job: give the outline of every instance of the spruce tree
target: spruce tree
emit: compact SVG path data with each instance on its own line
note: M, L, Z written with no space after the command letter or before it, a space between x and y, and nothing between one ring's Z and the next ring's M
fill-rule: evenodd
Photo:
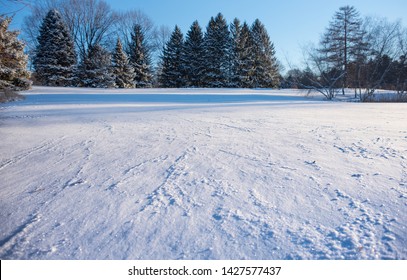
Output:
M112 70L111 63L111 56L109 52L100 45L95 45L89 49L87 55L82 63L80 76L81 80L81 86L85 87L102 88L110 88L115 86L115 78Z
M261 20L256 19L252 26L251 31L254 43L254 62L253 87L262 87L260 88L277 87L279 84L279 70L277 61L275 55L275 51L273 43L272 43L265 27L260 21Z
M131 34L131 41L129 47L129 59L135 73L134 82L136 86L142 88L147 87L151 87L152 82L151 63L151 59L149 49L146 42L144 32L140 24L135 24L133 30Z
M230 28L231 40L230 64L231 67L230 70L229 87L239 87L241 86L238 72L239 66L239 53L241 52L240 45L239 46L241 31L242 27L239 19L235 18L231 24Z
M76 62L76 55L74 47L74 43L71 37L67 27L63 21L61 15L57 10L53 9L48 12L41 26L38 38L38 45L36 49L33 64L35 71L35 78L40 84L50 86L68 86L73 85Z
M231 42L229 29L226 21L220 12L215 18L212 17L208 25L204 39L205 53L205 72L203 77L206 87L226 87L229 83L231 65L230 64Z
M177 25L163 51L162 62L162 67L161 74L159 78L160 85L164 87L177 88L184 87L186 84L185 73L182 61L182 56L184 45L183 35L181 31Z
M187 81L185 86L192 87L200 87L203 85L202 81L202 77L204 70L204 55L203 34L200 26L197 20L191 26L187 34L182 55L182 63L184 66L185 74Z
M255 81L255 75L256 71L255 64L256 60L255 51L255 46L253 38L249 27L245 21L242 27L240 33L237 43L236 64L236 75L238 78L238 84L240 87L249 88L254 87Z
M113 71L115 78L115 82L117 87L122 88L135 88L134 79L135 76L133 67L129 63L127 56L123 50L121 42L119 38L117 40L115 51L112 57Z
M0 90L8 89L15 90L25 90L30 88L31 83L28 79L30 75L26 68L27 66L27 57L24 53L24 45L17 37L20 32L14 31L9 31L8 29L11 22L11 18L4 18L0 16Z

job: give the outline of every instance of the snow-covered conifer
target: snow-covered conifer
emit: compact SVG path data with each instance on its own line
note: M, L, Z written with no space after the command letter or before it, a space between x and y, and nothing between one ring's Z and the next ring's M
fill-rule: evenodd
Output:
M215 18L212 17L207 27L206 33L204 37L205 55L205 71L203 78L206 87L225 87L228 85L228 81L230 77L230 63L231 43L230 32L226 20L220 12Z
M250 88L254 86L255 64L256 59L254 49L254 41L249 27L245 21L241 29L240 35L237 41L236 54L236 61L235 72L238 82L239 87Z
M191 26L187 34L182 55L182 60L184 67L187 82L186 86L191 87L200 87L203 85L202 81L202 77L204 70L204 57L203 34L201 28L197 20Z
M260 21L261 20L256 19L251 28L251 32L254 42L254 53L255 57L254 66L255 67L253 77L253 87L260 87L264 88L271 87L275 87L279 85L279 73L278 64L275 55L275 51L273 43L272 43L265 27Z
M100 45L95 45L89 49L86 57L82 63L80 71L81 84L80 85L84 87L105 88L115 87L115 77L112 70L111 63L111 56L109 52Z
M238 69L238 53L240 52L239 47L239 41L241 30L241 24L239 19L235 18L231 24L230 26L231 42L230 63L230 68L229 87L240 87L240 80L237 73Z
M38 38L38 45L36 49L33 64L35 71L35 78L40 84L50 86L68 86L73 85L76 62L76 55L73 41L66 25L63 21L61 15L57 10L53 9L48 12L41 26Z
M115 82L117 87L122 88L135 88L134 79L135 76L133 67L129 63L127 56L123 50L121 42L119 38L117 40L115 51L112 56L113 72L115 76Z
M186 84L185 73L182 61L182 55L184 46L184 42L183 35L181 31L177 25L172 34L163 51L161 75L160 75L159 79L161 86L165 87L176 88L184 87Z
M131 41L128 47L129 49L129 57L130 63L134 69L135 74L134 78L134 82L137 87L151 87L152 81L151 65L151 61L150 52L145 39L145 35L141 25L135 23L133 31L131 34Z
M30 75L26 68L27 64L27 57L24 53L24 45L17 37L20 32L14 31L9 31L8 28L12 18L6 18L0 17L0 89L24 90L30 87L31 83L28 79Z

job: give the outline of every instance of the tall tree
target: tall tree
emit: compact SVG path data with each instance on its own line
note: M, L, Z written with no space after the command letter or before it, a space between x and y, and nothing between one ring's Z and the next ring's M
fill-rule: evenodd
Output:
M342 78L342 91L344 95L344 90L348 85L348 69L349 63L359 55L360 56L361 48L367 48L367 44L364 40L364 34L362 28L362 21L357 10L352 6L342 6L335 14L321 40L321 47L319 50L325 60L330 64L332 68L340 69L343 72L339 74Z
M30 75L26 68L27 64L27 57L24 53L24 45L17 37L20 32L14 31L9 31L8 29L11 22L11 18L6 18L0 17L0 90L6 89L19 90L24 90L29 88L31 84L28 79Z
M255 67L255 60L256 58L254 50L254 41L249 27L245 21L241 29L240 34L238 38L236 48L235 73L237 78L238 86L240 87L249 88L254 86L255 79L254 75L256 70Z
M162 63L162 68L159 80L162 87L177 88L183 87L186 85L185 72L182 61L182 55L184 46L184 42L183 35L181 31L178 26L176 26L168 42L165 47L163 52Z
M198 21L194 21L187 34L182 55L182 63L184 66L185 73L187 81L187 86L192 87L202 87L202 76L204 69L204 56L203 35L201 27L199 25Z
M84 87L103 88L110 88L115 86L115 78L112 71L111 66L111 56L109 52L100 45L95 45L89 49L88 53L82 63L81 68L81 73L80 77L81 83L80 85Z
M119 38L117 40L115 52L113 53L112 60L113 68L113 72L115 76L115 83L117 87L122 88L134 88L135 84L134 83L134 78L135 76L133 67L129 63L128 58L126 54L123 50L121 42Z
M152 78L151 69L151 61L149 49L146 43L145 34L140 24L136 24L133 31L131 35L131 41L129 47L129 59L132 66L134 68L135 74L134 82L136 86L142 88L147 87L151 87Z
M44 19L40 31L38 39L38 44L33 62L33 64L35 71L35 78L40 84L50 86L70 86L74 84L74 78L76 62L76 55L74 47L74 43L66 26L62 19L61 14L56 10L54 9L49 11L47 15Z
M279 68L275 54L275 50L274 45L271 41L265 26L261 23L259 19L256 19L251 28L251 32L253 39L254 45L253 49L254 55L254 64L253 83L252 87L260 87L264 88L275 87L279 85Z
M215 18L212 17L207 27L205 37L204 35L205 57L205 72L203 76L206 87L224 87L228 86L229 82L231 66L230 64L231 42L230 32L226 20L220 12Z
M240 20L236 17L231 24L230 27L231 41L230 64L230 68L229 87L239 87L241 86L240 81L238 70L239 70L239 55L242 51L240 43L240 39L241 31L242 28Z

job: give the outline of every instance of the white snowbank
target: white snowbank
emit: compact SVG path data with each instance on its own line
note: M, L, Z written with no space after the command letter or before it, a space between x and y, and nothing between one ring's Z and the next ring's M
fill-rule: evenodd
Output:
M318 96L307 98L299 91L177 89L113 90L38 87L28 92L26 101L3 105L0 110L0 177L0 258L5 259L407 259L407 120L405 104L373 104L325 102Z

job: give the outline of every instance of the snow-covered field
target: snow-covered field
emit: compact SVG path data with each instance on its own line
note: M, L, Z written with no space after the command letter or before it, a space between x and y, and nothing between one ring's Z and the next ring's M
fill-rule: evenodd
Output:
M368 104L322 101L319 97L305 98L301 91L229 90L92 90L38 87L28 92L26 100L0 106L0 259L407 259L407 104Z

